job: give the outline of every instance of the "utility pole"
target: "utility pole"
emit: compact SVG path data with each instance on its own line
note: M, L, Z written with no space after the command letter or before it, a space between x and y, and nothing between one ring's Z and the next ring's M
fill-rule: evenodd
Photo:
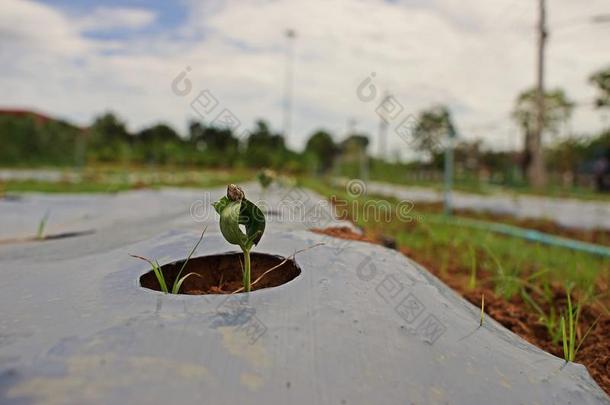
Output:
M288 29L284 32L287 40L286 57L285 86L283 121L283 134L285 139L285 143L288 147L288 139L291 134L292 92L293 80L293 70L294 48L294 38L296 37L296 33L293 29Z
M388 122L386 119L385 114L380 114L379 135L379 157L382 161L387 159L387 134ZM387 92L384 92L381 105L383 105L389 100L390 96Z
M443 192L444 212L446 216L452 216L452 194L454 171L454 140L456 136L456 131L448 118L446 132L446 144L444 154L444 188Z
M538 33L537 52L537 81L536 104L536 115L535 128L529 140L529 148L531 155L531 160L527 173L530 186L538 189L545 186L547 179L542 146L542 136L544 128L545 118L544 76L544 65L545 49L547 37L546 22L546 13L545 0L539 0L539 19L537 29Z

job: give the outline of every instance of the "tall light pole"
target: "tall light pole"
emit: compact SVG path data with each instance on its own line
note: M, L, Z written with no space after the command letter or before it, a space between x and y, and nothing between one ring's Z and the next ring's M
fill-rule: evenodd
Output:
M546 11L545 0L539 0L539 19L537 27L537 64L536 75L537 79L536 104L536 124L528 145L530 152L531 159L527 175L531 186L535 188L543 188L546 184L546 172L544 162L542 143L542 137L545 120L544 70L545 65L544 63L546 42L547 38L546 19Z
M293 70L294 50L294 40L296 36L296 32L290 28L285 31L285 36L287 40L286 53L285 88L283 118L283 133L287 147L288 145L288 139L291 134L291 125L292 103Z

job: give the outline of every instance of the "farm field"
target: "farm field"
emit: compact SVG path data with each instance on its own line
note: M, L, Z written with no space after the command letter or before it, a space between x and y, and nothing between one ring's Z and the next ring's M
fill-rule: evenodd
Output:
M487 312L505 326L529 341L558 356L563 356L561 317L566 315L568 291L579 314L576 333L579 349L574 358L589 367L590 372L606 390L610 390L607 368L610 363L610 311L609 283L610 279L610 257L572 251L561 247L549 246L470 227L463 227L443 218L441 205L426 203L415 203L409 211L407 221L396 215L400 210L401 201L377 195L353 196L343 188L333 187L318 181L304 181L307 186L334 201L340 200L341 204L335 206L339 217L351 220L365 231L361 236L349 230L335 229L321 229L317 231L338 237L387 244L389 240L401 252L421 264L475 305L480 305L484 294ZM563 228L549 221L531 221L468 211L458 211L455 216L496 221L597 243L608 245L608 231L575 230ZM382 213L378 218L367 217L366 212L371 206L367 201L381 207Z

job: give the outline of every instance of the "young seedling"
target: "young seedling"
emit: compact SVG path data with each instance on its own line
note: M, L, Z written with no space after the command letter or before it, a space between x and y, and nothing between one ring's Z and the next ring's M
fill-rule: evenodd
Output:
M227 188L227 195L223 197L212 205L220 217L220 231L227 242L240 247L244 255L243 272L243 283L244 291L249 292L252 287L250 279L250 252L255 245L261 240L265 231L265 213L253 203L247 199L242 189L234 184L230 184ZM240 225L244 226L246 233L241 229Z
M192 272L180 277L187 264L201 242L206 231L207 227L202 232L199 239L189 254L187 258L183 263L175 279L171 292L173 294L178 294L183 283L189 276L200 276L196 273ZM130 256L146 261L150 264L161 289L162 292L166 293L170 293L162 270L157 260L153 261L147 258L141 256L130 254Z
M227 188L227 195L223 197L212 205L220 216L220 230L225 239L230 243L240 247L244 255L243 270L243 287L245 292L251 292L251 270L250 251L261 239L265 229L265 217L262 211L253 203L245 198L245 195L242 189L236 185L230 184ZM240 227L242 224L245 229L245 233Z

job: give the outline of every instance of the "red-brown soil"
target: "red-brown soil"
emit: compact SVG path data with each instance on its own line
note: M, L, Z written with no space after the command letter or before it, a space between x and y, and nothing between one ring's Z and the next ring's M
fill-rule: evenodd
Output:
M213 294L229 294L241 292L242 282L242 269L243 255L236 253L198 257L190 259L180 277L192 273L197 274L188 277L181 286L179 293L192 295ZM251 273L252 291L282 285L292 280L300 274L300 270L293 260L287 260L282 257L251 252ZM168 288L170 291L184 261L179 261L161 267ZM154 290L161 291L158 281L152 270L140 277L140 286ZM255 282L263 273L267 273L259 281Z
M427 260L415 250L403 247L399 251L425 267L436 276L474 305L480 307L482 294L485 296L485 312L494 319L529 342L563 359L563 350L561 341L554 343L544 324L540 321L539 317L520 296L516 295L507 300L494 292L491 275L484 272L477 273L477 286L473 289L468 288L469 269L461 269L456 263L450 263L442 272L437 265ZM610 395L610 315L604 310L593 305L583 305L577 330L578 336L583 336L591 325L595 324L586 337L576 355L576 361L586 366L590 374L600 386ZM314 232L345 239L363 241L371 243L385 244L386 240L376 235L357 234L348 227L334 227L323 229L311 229ZM566 292L557 285L553 290L554 297L553 304L557 308L566 308ZM545 312L549 312L548 304L543 304L546 300L536 300ZM536 299L536 294L530 291L531 296Z

